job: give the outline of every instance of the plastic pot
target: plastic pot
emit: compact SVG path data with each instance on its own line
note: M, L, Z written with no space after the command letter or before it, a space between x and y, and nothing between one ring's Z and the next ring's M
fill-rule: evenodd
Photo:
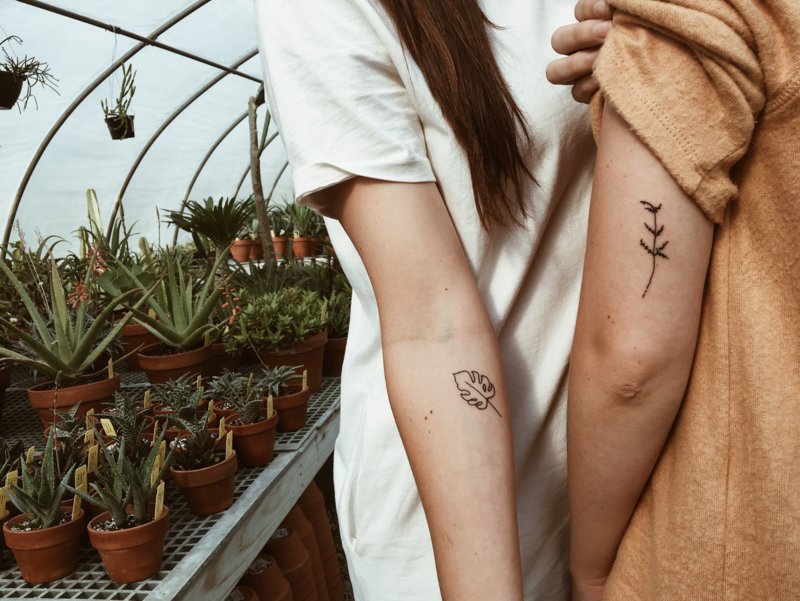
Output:
M94 409L96 413L100 412L105 404L113 401L113 393L120 390L120 378L118 374L112 378L90 383L58 388L53 388L54 382L47 382L28 388L27 393L29 403L36 412L45 427L52 423L54 419L54 411L66 412L80 401L79 415L85 415L90 409Z
M170 354L163 354L167 347L160 343L146 346L137 356L138 362L147 375L150 382L154 384L167 382L188 373L193 376L203 374L205 366L211 356L211 346L204 346L188 351Z
M259 555L250 566L242 578L241 583L252 589L260 601L286 601L292 599L291 587L282 573L278 565L270 555Z
M21 94L23 84L25 80L24 78L17 78L13 73L6 71L0 71L0 109L7 110L13 108Z
M310 388L287 395L273 398L273 405L278 414L278 431L283 432L297 431L305 426L307 418L307 408L311 393Z
M279 417L275 411L270 418L266 418L266 411L262 410L260 416L262 420L252 424L240 425L235 425L235 418L232 418L227 427L233 432L233 445L240 460L245 467L261 467L267 465L272 459L274 455L275 432Z
M180 470L170 466L170 473L175 483L181 490L193 514L200 516L211 515L221 512L230 507L233 502L235 474L237 467L236 451L231 457L211 466L196 470Z
M328 377L340 377L341 375L345 352L347 341L347 337L328 339L325 347L323 365L323 376Z
M99 553L110 579L117 583L129 583L142 581L156 574L161 569L165 539L169 526L169 509L165 506L162 514L159 518L145 524L117 531L105 531L95 529L94 525L109 519L110 514L105 512L91 520L87 526L91 544Z
M84 513L81 509L77 519L50 528L27 531L14 531L10 526L28 519L26 515L19 515L3 523L3 533L7 547L11 549L24 581L33 584L42 584L62 578L75 571L78 547L84 528Z
M323 331L295 343L279 351L263 351L259 352L260 359L267 367L272 368L283 365L298 367L308 370L308 385L312 393L319 391L322 380L322 369L325 346L327 342L327 332Z
M112 139L113 140L121 140L135 137L134 122L134 115L110 115L105 118L105 122L107 126Z

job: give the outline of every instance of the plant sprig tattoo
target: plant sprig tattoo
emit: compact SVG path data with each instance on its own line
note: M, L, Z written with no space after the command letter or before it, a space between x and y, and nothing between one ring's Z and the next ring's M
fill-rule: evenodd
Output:
M491 403L491 399L495 396L496 392L495 387L488 377L483 375L476 371L463 370L458 372L453 373L456 386L460 393L461 398L467 402L470 406L473 406L480 410L485 410L490 407L496 412L498 416L503 417L495 406Z
M653 217L653 222L652 226L645 222L644 225L653 237L651 246L642 239L640 239L640 245L652 258L652 270L646 287L641 298L645 297L652 283L657 263L657 258L670 259L663 251L669 243L669 240L660 245L658 240L664 230L664 225L659 226L657 216L663 204L655 205L647 201L640 201L646 211L651 213Z

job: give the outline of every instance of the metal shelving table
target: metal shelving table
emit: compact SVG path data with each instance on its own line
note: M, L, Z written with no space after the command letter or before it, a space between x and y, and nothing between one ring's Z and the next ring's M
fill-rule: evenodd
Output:
M202 601L221 601L229 593L332 452L339 425L340 386L337 378L324 379L321 390L310 399L307 426L297 432L277 434L275 459L265 468L239 468L236 479L234 505L225 512L204 518L193 516L178 490L168 485L167 504L170 509L170 528L167 537L161 571L148 581L127 585L116 585L108 579L98 555L86 540L81 544L76 572L62 580L44 585L31 585L23 582L9 550L4 551L0 559L0 600L31 599L149 601L185 600ZM27 402L24 383L18 382L8 389L0 432L5 437L41 447L43 443L41 424ZM123 373L123 390L129 393L143 392L147 384L142 374Z

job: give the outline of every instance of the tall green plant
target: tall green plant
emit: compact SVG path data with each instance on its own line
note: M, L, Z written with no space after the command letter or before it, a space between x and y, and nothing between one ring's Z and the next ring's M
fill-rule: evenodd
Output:
M222 253L238 237L246 230L254 214L252 198L242 201L232 198L221 198L216 202L210 197L203 202L189 201L182 211L170 211L166 221L179 229L191 234L196 247L203 248L203 242L201 236L207 239L213 246L217 253Z

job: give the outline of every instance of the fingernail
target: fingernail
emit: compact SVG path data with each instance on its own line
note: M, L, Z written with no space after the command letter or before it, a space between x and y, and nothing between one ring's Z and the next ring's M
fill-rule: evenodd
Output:
M611 27L611 21L603 21L593 26L592 31L595 36L603 38L607 35Z

